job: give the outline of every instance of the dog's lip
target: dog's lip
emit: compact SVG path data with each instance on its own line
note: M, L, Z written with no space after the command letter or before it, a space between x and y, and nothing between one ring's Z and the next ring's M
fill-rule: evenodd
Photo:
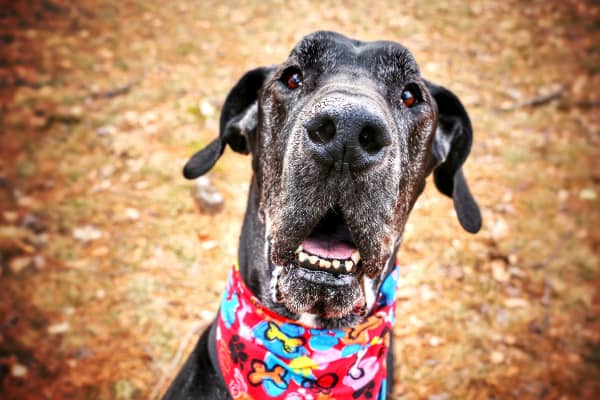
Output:
M317 270L308 268L298 265L291 264L290 267L297 268L298 276L305 280L313 283L334 286L347 286L352 284L357 278L356 274L343 273L337 274L321 270Z
M343 318L354 314L363 318L367 300L363 278L364 273L336 273L320 270L310 269L294 263L290 263L284 267L275 267L272 273L273 285L271 289L271 298L274 303L284 304L288 310L294 314L310 313L319 315L323 318L330 319Z

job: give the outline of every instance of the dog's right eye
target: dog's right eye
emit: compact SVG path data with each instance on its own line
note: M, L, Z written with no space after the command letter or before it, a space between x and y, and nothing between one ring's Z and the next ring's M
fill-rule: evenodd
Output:
M409 108L410 108L414 105L416 101L416 97L413 92L410 88L405 88L407 89L404 89L401 95L401 98L404 104Z
M401 99L404 104L407 108L411 108L423 100L422 94L417 84L413 83L408 83L404 88L401 94Z
M294 67L289 67L291 68L286 69L283 74L280 80L287 85L288 89L294 90L302 86L303 80L302 72L298 68Z

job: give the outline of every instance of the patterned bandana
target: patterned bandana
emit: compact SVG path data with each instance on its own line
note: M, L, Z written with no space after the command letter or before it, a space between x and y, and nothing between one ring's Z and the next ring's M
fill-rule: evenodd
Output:
M286 318L264 307L245 285L236 264L231 272L221 304L216 332L217 354L221 371L233 399L239 400L256 399L307 400L386 399L386 359L391 331L394 320L394 300L398 271L397 265L383 282L374 311L364 322L352 328L342 329L316 329Z

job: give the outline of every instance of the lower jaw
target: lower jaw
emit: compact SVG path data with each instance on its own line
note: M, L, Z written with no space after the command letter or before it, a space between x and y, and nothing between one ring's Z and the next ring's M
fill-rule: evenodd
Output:
M298 315L305 313L314 314L324 320L333 320L352 319L362 316L356 311L364 309L365 297L360 284L360 276L356 274L343 274L335 275L330 272L309 270L293 264L285 266L277 278L276 289L279 295L277 301L284 304L291 313Z

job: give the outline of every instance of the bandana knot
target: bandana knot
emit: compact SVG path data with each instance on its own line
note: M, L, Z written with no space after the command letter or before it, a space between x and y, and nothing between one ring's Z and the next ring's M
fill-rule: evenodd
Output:
M236 400L257 399L306 400L385 399L386 389L386 359L394 317L395 293L398 271L397 265L382 283L372 315L359 325L344 329L318 329L284 317L263 306L245 285L236 264L231 271L221 303L216 332L217 352L220 369L231 396Z

